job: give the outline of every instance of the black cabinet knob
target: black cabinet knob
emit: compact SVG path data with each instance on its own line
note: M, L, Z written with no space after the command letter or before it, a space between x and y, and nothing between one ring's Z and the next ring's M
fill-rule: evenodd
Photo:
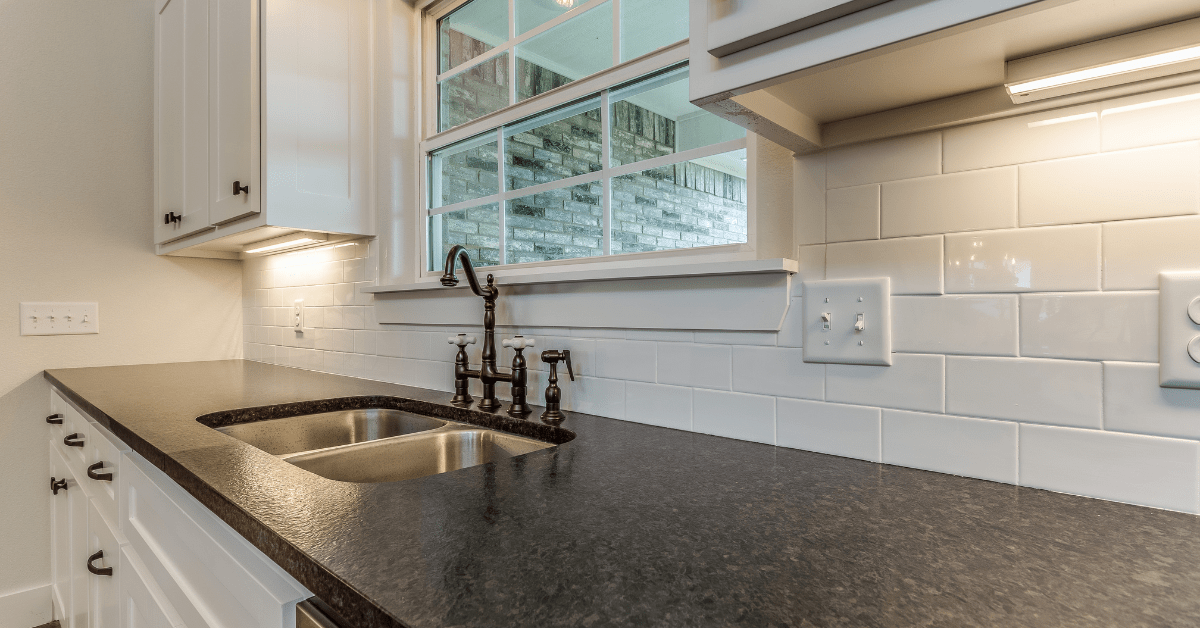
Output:
M69 447L84 447L84 439L79 433L73 433L64 437L63 443Z
M239 181L233 181L233 195L236 196L242 193L246 193L248 195L250 190L248 185L246 186L241 186Z
M164 224L169 225L173 223L178 223L182 221L182 215L177 214L174 212L169 212L164 215Z
M99 568L94 565L95 561L104 557L103 549L88 557L87 568L90 573L100 576L107 576L111 577L113 574L113 568Z
M50 487L54 495L57 495L59 490L68 490L68 484L66 479L57 479L53 477L50 480Z
M64 415L60 413L56 413L46 417L46 423L51 424L59 425L63 424L63 417Z
M114 476L110 473L97 473L98 470L104 467L105 462L98 462L86 468L88 477L94 480L111 482Z

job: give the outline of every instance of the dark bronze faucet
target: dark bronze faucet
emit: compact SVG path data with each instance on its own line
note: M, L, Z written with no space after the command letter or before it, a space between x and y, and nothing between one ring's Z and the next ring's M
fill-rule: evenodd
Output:
M468 368L465 344L474 344L474 339L461 334L457 337L450 337L449 343L459 345L459 352L455 362L455 396L452 401L455 405L468 406L473 401L467 391L470 378L480 379L483 386L483 396L478 407L489 411L499 409L502 405L496 396L495 387L497 382L511 382L512 403L507 414L514 416L526 416L533 410L526 404L527 364L521 350L535 345L534 338L527 339L520 336L504 341L504 346L512 347L516 351L511 372L503 373L497 367L497 356L495 342L495 309L499 290L495 285L493 275L487 274L487 286L481 286L468 254L462 245L455 245L448 252L441 284L448 287L456 286L459 282L454 272L456 263L461 260L463 270L473 292L484 299L484 337L480 370L472 370Z

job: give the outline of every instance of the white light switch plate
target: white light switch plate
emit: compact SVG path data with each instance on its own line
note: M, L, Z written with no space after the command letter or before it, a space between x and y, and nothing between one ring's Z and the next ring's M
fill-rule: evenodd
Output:
M890 317L890 278L881 278L813 281L804 281L804 325L803 354L805 362L890 366L892 362L891 322Z
M1160 385L1164 387L1187 388L1200 388L1200 365L1189 353L1189 345L1200 336L1200 326L1190 315L1189 309L1194 311L1198 308L1191 303L1200 297L1200 273L1161 273L1160 277L1159 336Z
M98 303L74 303L24 302L20 304L21 335L64 335L99 334Z

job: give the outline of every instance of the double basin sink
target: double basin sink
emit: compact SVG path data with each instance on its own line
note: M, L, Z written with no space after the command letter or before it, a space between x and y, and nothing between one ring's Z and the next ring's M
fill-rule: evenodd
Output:
M332 480L361 483L390 482L418 478L498 461L555 446L545 442L479 427L392 409L354 409L229 425L215 429L315 474Z

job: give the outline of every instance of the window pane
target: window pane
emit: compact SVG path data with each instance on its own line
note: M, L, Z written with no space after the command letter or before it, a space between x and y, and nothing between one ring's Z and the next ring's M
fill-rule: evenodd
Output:
M684 67L613 92L611 108L612 142L612 166L622 165L745 137L745 129L691 104L688 99L689 84L687 71Z
M519 45L517 52L517 66L518 100L524 100L608 68L612 66L612 4L607 2Z
M442 82L439 86L440 99L439 116L439 130L445 130L465 123L498 110L509 105L508 54L502 54L465 70Z
M473 0L439 20L439 73L445 72L502 44L509 38L508 0Z
M496 136L492 133L431 153L429 207L435 208L471 200L499 193L497 141L485 141Z
M490 266L499 264L499 213L498 204L494 203L478 207L429 216L429 232L431 258L429 262L429 270L442 270L446 254L454 245L461 244L465 246L475 266Z
M515 0L516 26L517 35L523 34L555 18L580 5L584 4L587 0Z
M507 263L523 263L597 256L603 254L602 213L602 201L603 187L599 181L569 187L507 201L505 221L507 257Z
M592 100L505 129L505 173L508 190L514 190L597 171L601 168L600 157L602 150L599 100Z
M621 60L626 61L687 38L689 25L689 11L688 0L621 0Z
M617 177L612 180L612 254L664 250L746 242L747 226L745 149Z

